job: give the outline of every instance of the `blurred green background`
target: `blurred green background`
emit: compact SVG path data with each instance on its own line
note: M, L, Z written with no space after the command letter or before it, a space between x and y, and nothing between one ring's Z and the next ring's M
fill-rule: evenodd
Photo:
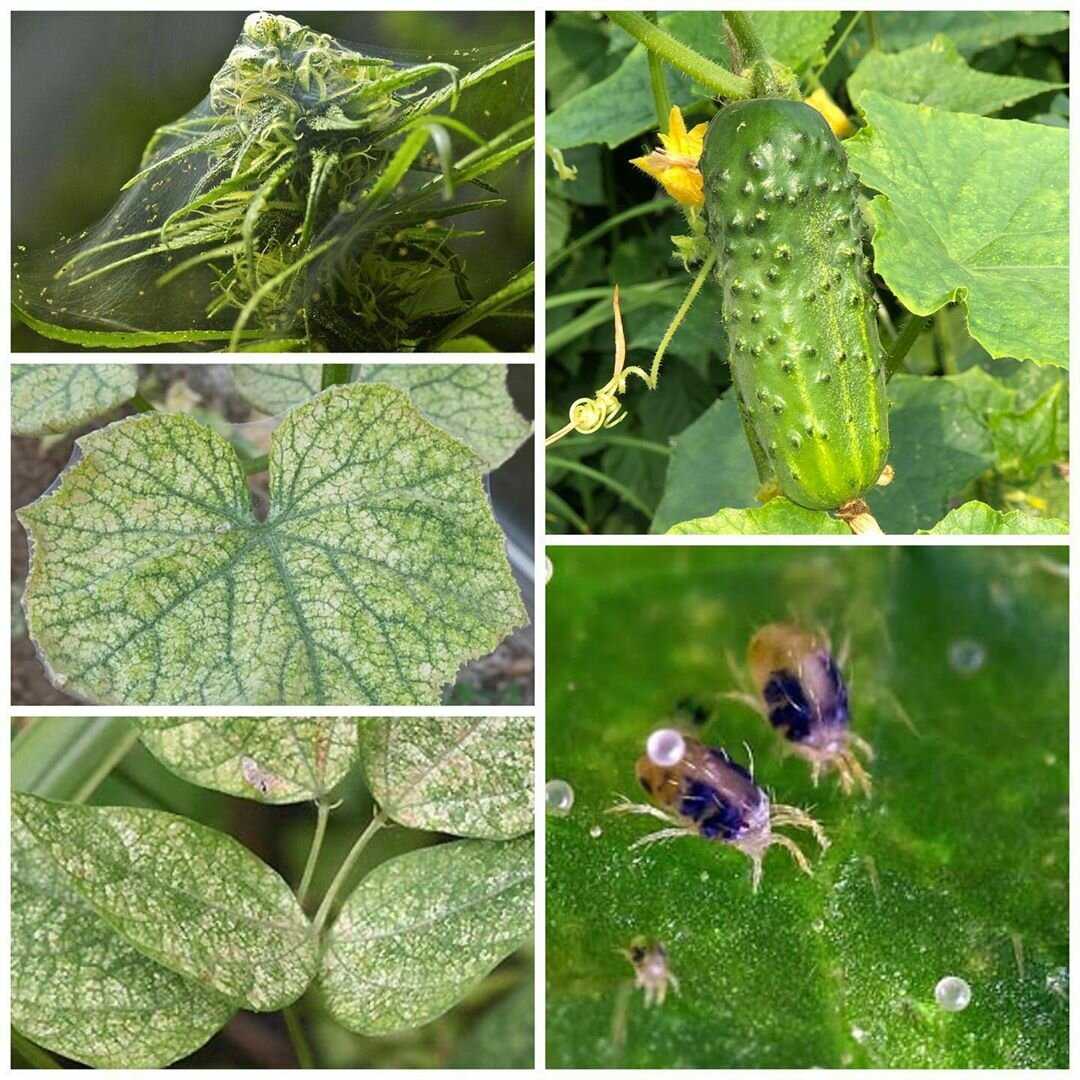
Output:
M548 547L554 570L548 587L547 778L568 781L577 796L568 817L547 816L547 1062L550 1067L949 1068L1065 1068L1068 1064L1068 594L1066 552L1061 548L559 547ZM652 819L604 814L619 794L642 802L633 767L651 730L673 724L756 764L756 778L781 802L811 808L833 843L823 857L807 833L788 831L812 860L814 877L805 877L779 848L766 855L761 891L751 893L749 860L739 852L694 836L631 851L632 842L662 825ZM720 695L739 686L726 654L744 668L747 642L763 623L791 618L827 629L836 648L850 637L849 681L854 729L877 749L872 798L844 796L830 777L814 789L806 762L783 753L762 717ZM661 1007L647 1009L622 951L638 934L662 941L681 988ZM967 980L973 993L967 1010L948 1014L935 1005L934 988L948 974Z
M310 804L270 806L197 787L172 774L138 742L130 745L130 721L116 718L47 718L13 720L12 787L59 799L75 799L79 788L111 754L124 754L87 801L93 805L127 805L169 811L232 835L277 871L295 888L301 878L313 834L316 813ZM524 949L501 964L460 1004L440 1018L416 1030L382 1038L365 1038L341 1028L326 1012L312 990L294 1006L312 1046L318 1068L524 1068L532 1064L532 951ZM296 1062L281 1013L261 1014L241 1011L198 1052L176 1063L176 1068L296 1068ZM306 908L314 912L337 870L373 814L371 797L358 767L334 791L343 804L330 815L324 847ZM403 828L382 829L356 863L342 897L374 867L401 853L441 841L439 835ZM30 724L53 729L20 743L16 735ZM27 1067L15 1052L12 1067Z
M110 210L124 182L136 172L143 148L157 126L183 115L206 95L211 80L239 36L247 11L217 12L13 12L12 17L12 241L32 248L80 231ZM533 38L532 12L285 12L278 12L311 27L388 54L403 63L430 56L453 64L455 50L497 50ZM489 240L462 239L459 249L467 255L469 279L477 295L484 296L533 259L533 156L526 155L494 176L494 184L509 203L501 209L461 217L461 228L485 228ZM500 349L519 352L532 347L533 329L529 320L499 319ZM20 324L12 327L15 351L68 351L69 345L48 342ZM531 68L523 64L517 70L529 80L527 108L532 107ZM507 111L492 116L493 132L508 123Z

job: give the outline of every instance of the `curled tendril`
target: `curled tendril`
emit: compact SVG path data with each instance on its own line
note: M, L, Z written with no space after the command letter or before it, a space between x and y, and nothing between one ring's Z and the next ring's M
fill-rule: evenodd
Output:
M650 388L654 388L654 380L642 369L636 366L624 367L626 356L626 342L621 313L618 286L613 291L615 345L614 368L612 378L594 393L593 397L585 397L575 400L569 409L569 423L546 439L545 446L550 446L572 432L588 435L604 429L609 429L626 419L629 414L624 411L619 395L625 394L628 375L635 374L642 378Z

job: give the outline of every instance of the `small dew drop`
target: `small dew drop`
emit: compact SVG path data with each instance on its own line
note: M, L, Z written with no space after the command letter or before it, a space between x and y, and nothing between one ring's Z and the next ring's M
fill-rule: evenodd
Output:
M962 639L953 642L949 648L949 663L953 670L962 675L971 675L977 673L984 665L986 658L986 650L981 644L972 640Z
M545 789L545 801L547 813L557 816L568 816L573 806L575 796L572 787L564 780L554 779L547 782Z
M662 767L670 767L680 762L685 755L686 749L685 740L681 733L674 729L666 728L656 730L649 735L646 744L647 757L655 764Z
M818 933L823 932L824 928L824 920L816 920L812 925L813 930Z
M934 993L936 1002L941 1009L948 1012L959 1012L967 1008L971 999L971 988L965 980L954 976L946 976L937 983Z
M592 838L597 839L603 835L603 830L600 825L594 825L589 829L589 834Z

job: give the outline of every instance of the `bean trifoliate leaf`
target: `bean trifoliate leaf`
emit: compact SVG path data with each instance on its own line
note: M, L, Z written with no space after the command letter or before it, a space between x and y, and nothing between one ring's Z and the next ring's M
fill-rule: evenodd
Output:
M318 964L315 936L291 889L281 877L233 838L207 827L163 811L126 807L98 807L59 803L16 792L12 797L12 817L64 878L66 887L144 956L243 1007L259 1011L274 1011L292 1003L304 992Z
M409 827L488 839L508 839L533 829L533 777L534 743L532 718L481 718L361 718L360 759L373 796L390 818Z
M316 799L329 791L345 776L353 761L358 741L355 719L283 718L136 718L144 745L172 772L196 785L275 805Z
M111 411L130 399L137 390L137 368L130 364L79 364L13 365L11 378L12 434L24 436L40 436L67 432Z
M54 860L49 845L38 840L15 813L12 823L11 940L11 1020L18 1030L49 1050L96 1068L161 1068L195 1051L228 1021L238 1006L214 990L166 968L140 952L83 899Z
M184 704L434 704L462 663L489 652L526 617L488 501L477 457L424 419L403 392L387 386L337 386L291 412L273 434L269 458L270 509L265 521L256 518L239 458L225 439L187 415L143 414L80 438L80 456L50 491L17 514L30 535L31 565L24 601L29 631L55 683L70 694L98 702Z
M415 851L386 862L370 873L350 896L327 936L319 982L329 1011L344 1027L362 1034L380 1035L413 1028L437 1018L458 1002L502 960L529 940L533 922L533 841L531 835L506 842L463 840Z

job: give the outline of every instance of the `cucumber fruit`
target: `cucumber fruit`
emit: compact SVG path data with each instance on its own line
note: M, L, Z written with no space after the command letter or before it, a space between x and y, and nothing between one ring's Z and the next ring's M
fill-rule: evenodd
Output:
M700 163L704 179L708 242L718 253L718 269L735 388L751 445L765 457L781 490L791 500L811 509L837 509L862 495L881 476L889 446L884 354L877 331L861 215L855 199L856 183L841 145L819 112L796 100L760 98L728 105L710 122Z

